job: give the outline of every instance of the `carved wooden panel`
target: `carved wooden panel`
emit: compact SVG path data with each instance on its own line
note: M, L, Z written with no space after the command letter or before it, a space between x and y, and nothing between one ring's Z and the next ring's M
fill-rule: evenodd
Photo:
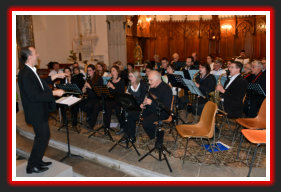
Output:
M159 58L166 57L170 60L172 59L172 53L177 52L180 56L180 60L184 61L189 56L194 52L197 52L200 60L205 60L206 56L210 54L224 58L231 58L239 55L241 49L245 49L247 55L251 58L260 58L265 56L266 38L266 31L265 27L266 21L265 16L259 15L260 16L240 17L235 17L220 19L216 16L212 16L212 20L208 21L201 20L199 21L189 21L185 20L179 21L170 20L166 21L158 21L154 20L150 22L149 35L144 35L143 54L145 60L154 60L153 57L155 54L159 55ZM132 46L127 49L128 61L133 60L132 54L130 53L133 49L137 38L142 38L130 31L130 37L127 36L127 46ZM231 29L226 30L221 28L224 25L231 25ZM128 38L135 38L135 40L128 40Z

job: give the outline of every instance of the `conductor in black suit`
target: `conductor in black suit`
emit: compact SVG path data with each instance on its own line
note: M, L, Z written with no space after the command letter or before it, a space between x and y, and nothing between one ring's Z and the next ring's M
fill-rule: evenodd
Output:
M48 116L49 112L54 111L56 108L55 100L54 96L61 96L64 94L64 90L59 89L52 91L47 83L51 84L53 79L60 78L64 78L65 74L63 73L54 75L50 77L45 81L40 79L36 71L35 65L37 65L37 60L39 56L34 47L26 47L21 49L20 58L20 71L18 75L18 81L20 92L25 118L26 123L31 124L34 130L35 136L33 146L28 162L26 170L28 174L35 172L35 173L39 173L48 170L48 166L53 162L43 162L42 159L46 150L50 136L50 131L48 123Z
M225 83L223 88L222 85L217 85L216 90L222 93L221 98L223 99L223 103L224 109L227 114L228 118L238 118L242 116L243 110L243 99L246 93L247 88L248 84L248 81L241 76L241 70L243 66L242 62L234 61L229 65L230 76L231 76Z

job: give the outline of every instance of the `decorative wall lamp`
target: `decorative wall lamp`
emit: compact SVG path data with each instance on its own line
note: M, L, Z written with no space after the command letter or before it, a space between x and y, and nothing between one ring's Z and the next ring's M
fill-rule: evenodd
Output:
M225 31L225 44L226 44L225 48L226 52L225 50L225 56L227 56L227 50L228 52L227 45L227 40L228 36L227 32L231 30L232 28L233 27L229 24L225 24L220 27Z
M147 25L149 25L152 18L150 16L144 15L140 15L138 18L137 26L138 25L141 31L142 30L145 28L146 28Z

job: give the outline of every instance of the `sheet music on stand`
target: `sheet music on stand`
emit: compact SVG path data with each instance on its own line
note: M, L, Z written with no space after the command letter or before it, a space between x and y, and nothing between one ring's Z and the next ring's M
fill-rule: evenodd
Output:
M145 74L147 73L142 72L140 72L140 74L142 77L147 75Z
M56 87L60 89L62 89L66 92L64 93L75 94L83 94L81 90L80 90L76 84L57 84Z
M225 82L226 82L227 78L226 76L222 76L220 81L222 86L224 86ZM214 75L215 79L216 77L216 83L220 75Z
M190 75L191 80L192 80L194 75L196 74L194 73L196 73L200 70L188 70L188 71Z
M179 75L183 77L181 78L184 78L184 74L183 71L174 71L175 76L176 75Z
M103 86L94 86L93 89L95 93L96 93L98 97L104 97L104 96L108 98L113 98L113 96L110 92L107 86L105 85L101 85Z
M185 88L185 87L184 83L182 79L183 79L181 75L175 74L168 74L167 76L170 83L171 83L173 87L184 88Z
M186 79L182 79L185 84L186 88L187 86L188 88L192 94L195 94L202 97L205 97L200 90L196 87L195 83L191 80Z
M64 105L71 106L80 101L81 99L82 98L78 98L71 95L72 96L64 97L59 98L61 99L56 100L56 103Z
M107 85L108 81L112 78L110 77L102 77L103 81L103 84L106 85Z
M266 94L262 88L261 88L260 84L256 83L249 83L248 86L248 88L246 89L250 90L250 94L256 94L266 96Z

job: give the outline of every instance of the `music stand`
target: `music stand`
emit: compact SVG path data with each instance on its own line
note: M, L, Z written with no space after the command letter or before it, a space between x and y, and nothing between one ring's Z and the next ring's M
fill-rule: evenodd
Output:
M137 161L141 162L146 156L150 155L154 158L160 161L162 161L162 153L170 171L171 173L172 171L172 169L167 158L166 153L171 154L171 152L167 150L167 149L163 144L164 136L164 132L162 129L162 122L160 119L162 109L169 113L170 116L171 111L165 107L165 105L161 103L158 99L154 99L152 96L150 97L157 105L157 112L158 122L156 132L156 140L154 148L153 148ZM157 150L159 155L158 159L151 154L154 150ZM147 93L150 95L151 95L149 92Z
M191 80L185 79L183 79L183 83L184 82L186 87L188 87L192 94L193 94L197 95L196 100L196 111L195 122L197 122L197 118L198 104L198 97L202 97L205 98L205 97L200 90L196 87L195 83Z
M83 93L78 87L76 84L65 83L67 84L57 84L56 87L65 91L64 94L78 95L82 95ZM59 107L60 122L61 124L61 107ZM65 126L62 126L57 129L59 130ZM78 131L77 131L78 133L80 132Z
M68 125L67 124L66 129L67 140L68 150L67 155L60 160L60 162L64 161L66 158L70 157L83 158L82 156L76 155L71 154L70 146L69 133ZM70 108L71 107L78 104L80 101L81 103L81 99L74 101L69 104L62 103L62 102L59 98L56 102L60 107L60 105L62 106L66 106Z
M74 94L81 95L83 94L81 90L80 90L76 84L72 84L66 83L68 84L57 84L56 87L60 89L63 89L65 92L65 94Z
M178 88L185 88L184 83L182 79L182 75L174 74L168 74L167 77L168 77L168 81L172 84L173 87L176 87L176 91L177 97L179 97L178 92ZM176 98L174 103L175 103L176 108L175 111L176 112L175 117L176 125L178 125L178 120L181 120L183 124L186 124L184 120L180 117L178 115L178 98Z
M249 94L256 95L261 95L266 96L266 94L262 88L261 88L260 84L256 83L249 83L248 86Z
M190 80L192 80L194 76L199 70L193 69L192 70L188 70L188 72L190 76Z
M139 157L140 155L140 154L132 141L129 137L128 131L128 127L127 123L128 119L127 120L128 114L128 110L135 111L141 111L141 110L135 99L132 95L124 93L125 94L119 94L115 96L116 99L122 108L125 119L125 124L126 128L125 129L125 133L121 139L112 146L109 150L110 153L117 145L119 145L127 149L129 148L129 143L131 143L131 147L132 145ZM122 141L126 141L126 147L120 144Z
M112 78L110 77L102 77L103 81L103 85L107 85L108 81Z
M112 100L113 96L114 95L112 95L107 87L108 86L103 85L101 86L94 86L93 89L97 96L101 98L102 100L102 108L103 106L102 112L103 116L105 113L105 99L107 98L111 98ZM110 130L115 131L109 127L110 128L108 128L103 125L101 127L93 131L93 133L92 133L87 137L89 138L95 134L97 132L102 129L104 129L104 134L109 136L110 140L113 141L114 141L109 131Z

